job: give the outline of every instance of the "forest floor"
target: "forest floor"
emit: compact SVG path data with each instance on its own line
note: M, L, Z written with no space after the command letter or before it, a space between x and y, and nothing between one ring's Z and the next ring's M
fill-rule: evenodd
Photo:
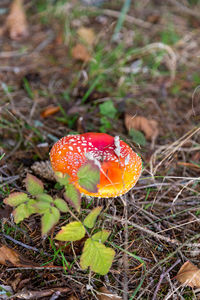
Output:
M28 27L25 36L13 38L9 28L0 39L0 231L1 238L0 257L0 299L158 299L200 299L200 281L199 277L200 245L200 101L199 91L200 79L199 65L200 57L200 2L193 0L178 1L174 0L162 1L155 0L125 1L94 1L98 6L87 5L85 1L64 1L39 0L25 2ZM13 192L25 192L24 179L29 172L41 179L49 193L54 195L62 193L48 171L49 151L57 140L69 134L83 133L87 131L108 133L113 136L118 136L132 146L143 160L143 172L135 187L126 195L127 207L121 197L110 199L94 199L89 203L83 196L82 211L100 205L107 208L98 221L99 226L112 231L107 243L116 253L109 273L104 276L80 269L79 260L84 242L74 242L72 246L57 242L53 237L63 225L72 220L72 216L62 214L62 221L53 228L47 238L41 238L40 217L34 214L18 224L13 223L12 209L4 204L3 200ZM4 0L0 2L1 26L5 24L9 9L9 1ZM8 257L2 265L2 247L10 247L17 256L17 262ZM182 265L188 261L197 267L192 268L190 264L185 278L176 276ZM103 287L113 294L112 298L100 295L98 290ZM5 296L5 289L10 289L10 296Z

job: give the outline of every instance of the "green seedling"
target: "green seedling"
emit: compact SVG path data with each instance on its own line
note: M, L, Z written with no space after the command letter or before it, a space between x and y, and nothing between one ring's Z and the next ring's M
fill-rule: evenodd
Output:
M41 180L31 174L27 174L26 181L25 179L27 193L19 192L11 193L8 197L4 199L4 203L13 207L14 209L13 214L15 223L19 223L31 215L36 213L41 215L41 224L42 236L45 236L52 228L52 227L56 225L60 218L60 212L68 212L68 208L67 203L63 199L57 198L54 199L50 196L44 191L44 186Z
M11 193L8 197L4 199L4 203L13 207L14 209L13 213L15 223L19 223L31 215L36 213L41 215L41 226L42 236L45 236L58 222L60 218L60 214L70 212L69 208L66 201L78 212L80 212L81 204L81 197L80 193L73 182L70 181L69 175L56 172L55 175L56 179L61 186L64 186L64 199L57 197L54 198L45 192L44 186L41 180L31 174L27 174L25 181L27 193L21 192L17 192ZM110 234L110 232L105 230L101 230L92 235L92 231L95 225L97 219L102 210L102 207L96 207L84 218L83 222L77 220L69 223L58 232L55 238L56 240L68 242L73 242L85 238L86 233L88 236L84 245L80 260L80 267L84 270L90 267L91 270L102 275L107 274L113 261L115 254L114 250L104 245ZM93 161L89 160L79 168L77 174L77 183L83 188L94 193L98 192L97 186L100 181L100 169ZM67 266L66 258L63 256L64 265Z
M112 101L113 100L109 100L99 105L99 107L101 115L109 118L114 119L116 117L117 111L117 110L114 105Z
M83 270L87 269L89 267L93 271L101 275L107 274L110 268L113 261L115 255L115 251L111 248L105 246L104 244L110 235L110 231L102 230L96 233L91 236L87 230L94 228L96 220L100 213L103 207L95 207L84 220L83 223L78 221L71 222L65 226L61 228L60 232L56 235L55 239L62 241L69 241L71 242L80 240L84 238L86 233L90 236L85 242L83 250L80 259L80 265Z

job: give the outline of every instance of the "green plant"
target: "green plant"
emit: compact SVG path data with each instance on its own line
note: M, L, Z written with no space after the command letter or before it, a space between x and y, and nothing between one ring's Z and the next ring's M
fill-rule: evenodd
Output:
M135 143L141 145L141 146L145 146L146 144L146 140L144 134L140 131L134 129L130 129L129 134L129 135Z
M85 242L83 250L80 259L80 264L82 269L86 269L90 266L91 270L102 275L107 274L111 266L112 262L114 258L115 252L112 248L106 247L104 244L110 235L110 231L104 230L99 231L92 235L87 231L93 228L96 220L102 209L102 207L95 207L84 220L83 223L79 221L70 222L59 231L55 238L60 241L69 241L71 242L80 240L84 238L87 232L88 237Z
M109 272L115 254L115 250L104 245L111 232L104 229L96 232L97 228L95 228L95 234L94 232L94 228L97 218L102 211L102 207L96 207L86 216L82 222L76 217L67 205L66 200L79 214L81 207L81 196L73 181L72 183L69 176L56 171L55 176L60 186L64 186L64 199L50 196L45 190L42 181L36 177L28 173L25 180L27 193L21 192L17 192L11 193L8 197L4 199L4 203L13 207L14 209L13 213L15 223L19 223L33 214L41 214L41 226L42 236L45 236L58 222L60 218L60 214L69 212L77 220L67 224L66 226L62 227L55 237L56 240L68 242L78 241L84 238L86 234L88 235L80 258L80 264L82 269L84 270L90 267L92 271L104 275ZM89 160L79 168L77 173L78 183L82 188L94 193L98 191L97 186L100 180L100 172L99 167L95 165L93 161ZM55 254L54 260L59 252L63 256L63 260L66 260L63 253L57 251ZM63 265L67 266L66 261Z
M112 127L110 120L115 118L117 114L117 110L114 105L112 101L113 100L109 100L99 105L100 113L102 117L100 119L101 125L100 130L101 132L105 132L109 129L113 128Z
M33 214L37 213L42 215L41 220L41 227L43 236L47 234L50 230L59 220L60 216L60 212L68 212L68 206L64 200L56 197L55 199L46 193L44 189L44 186L41 180L30 174L27 174L26 181L25 179L26 185L26 189L28 194L21 192L17 192L11 193L8 197L4 199L4 203L13 207L14 207L13 216L14 214L14 221L18 224L26 218Z

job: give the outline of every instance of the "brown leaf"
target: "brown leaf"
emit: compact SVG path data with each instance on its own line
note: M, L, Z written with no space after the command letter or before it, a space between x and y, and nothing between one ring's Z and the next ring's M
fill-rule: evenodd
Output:
M45 118L50 116L56 113L60 110L60 107L58 106L48 106L41 114L42 117Z
M23 5L23 0L13 0L12 4L11 5L10 12L6 20L6 22L2 30L1 29L1 33L8 31L11 39L15 40L19 40L27 36L28 34L28 28L26 16Z
M77 44L76 46L72 48L72 55L74 59L79 60L86 62L88 62L91 58L91 57L86 47L82 44Z
M99 288L99 292L100 292L97 296L98 299L101 300L122 300L122 298L115 294L113 294L103 286L104 287Z
M95 38L95 34L93 30L94 29L84 27L80 27L77 32L80 38L89 45L92 46L94 44Z
M6 204L5 208L0 208L0 220L3 218L8 218L10 215L13 209L11 206L7 205Z
M194 265L189 261L188 261L184 263L180 269L177 275L176 274L176 279L183 284L189 286L193 288L195 287L200 288L200 269Z
M140 116L133 116L129 114L125 114L125 125L127 129L128 130L133 129L141 131L143 131L145 135L148 140L155 141L159 133L158 124L158 122L154 120L148 120L147 118Z
M18 252L4 245L0 247L0 264L6 265L7 266L24 267L33 267L38 266L37 264L32 262L25 258L21 256L20 255Z

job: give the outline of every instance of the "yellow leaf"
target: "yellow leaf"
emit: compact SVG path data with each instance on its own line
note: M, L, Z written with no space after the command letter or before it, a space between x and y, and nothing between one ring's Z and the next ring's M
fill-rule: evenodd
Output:
M80 27L77 32L80 38L89 45L92 46L94 44L95 38L95 34L93 30L94 29L84 27Z

